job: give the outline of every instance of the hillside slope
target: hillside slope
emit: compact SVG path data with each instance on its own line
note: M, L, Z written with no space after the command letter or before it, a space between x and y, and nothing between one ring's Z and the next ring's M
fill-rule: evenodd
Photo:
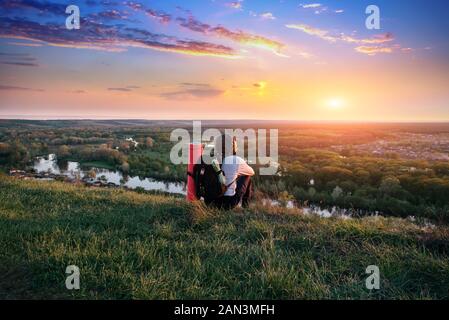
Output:
M325 219L303 215L298 212L254 207L245 212L214 212L172 197L141 194L125 190L95 189L55 182L19 181L0 174L0 298L79 298L96 299L113 298L155 299L238 298L311 299L332 298L336 299L385 298L449 298L449 229L445 227L422 227L407 221L398 219L372 218L344 220L335 218ZM378 265L381 272L381 289L371 292L365 288L365 270L368 265ZM78 292L65 289L66 267L73 264L80 268L82 286Z

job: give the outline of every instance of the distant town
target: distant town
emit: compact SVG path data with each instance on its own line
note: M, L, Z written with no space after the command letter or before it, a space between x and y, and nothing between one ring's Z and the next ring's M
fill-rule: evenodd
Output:
M369 154L374 156L409 159L414 159L436 161L449 161L449 133L440 133L424 134L403 132L405 133L394 133L386 139L380 139L366 144L354 145L351 148L352 152ZM332 150L341 152L349 147L346 145L339 145L335 146L332 146Z

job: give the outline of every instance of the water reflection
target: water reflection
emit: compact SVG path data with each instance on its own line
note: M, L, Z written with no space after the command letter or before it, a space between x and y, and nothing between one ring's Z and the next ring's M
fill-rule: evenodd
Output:
M162 191L177 194L186 194L186 188L184 183L179 183L163 181L159 181L151 178L141 178L137 176L130 176L124 175L119 171L110 170L101 168L91 167L87 170L83 170L78 162L70 161L57 161L55 154L51 154L46 157L38 157L35 159L33 167L36 172L41 173L48 173L65 176L74 179L84 179L91 183L99 182L110 183L119 186L127 187L131 189L142 188L148 191ZM95 177L88 172L90 171L95 172Z

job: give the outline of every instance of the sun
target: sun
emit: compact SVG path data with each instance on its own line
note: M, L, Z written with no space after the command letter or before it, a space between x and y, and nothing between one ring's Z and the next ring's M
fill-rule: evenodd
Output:
M264 81L260 81L257 83L253 85L257 88L257 94L262 97L263 96L265 95L265 90L267 86L267 82Z
M335 110L343 108L345 104L345 102L343 99L334 97L336 98L331 98L327 100L326 105L329 109L333 109Z
M260 90L264 90L266 88L267 84L267 82L263 81L261 81L256 84L256 85Z

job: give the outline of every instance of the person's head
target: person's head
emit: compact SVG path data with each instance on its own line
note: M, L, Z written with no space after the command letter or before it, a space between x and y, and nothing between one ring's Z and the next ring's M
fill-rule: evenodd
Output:
M218 158L222 158L222 159L228 156L235 155L237 152L237 140L235 136L232 136L225 134L222 135L216 138L215 143L215 148Z

